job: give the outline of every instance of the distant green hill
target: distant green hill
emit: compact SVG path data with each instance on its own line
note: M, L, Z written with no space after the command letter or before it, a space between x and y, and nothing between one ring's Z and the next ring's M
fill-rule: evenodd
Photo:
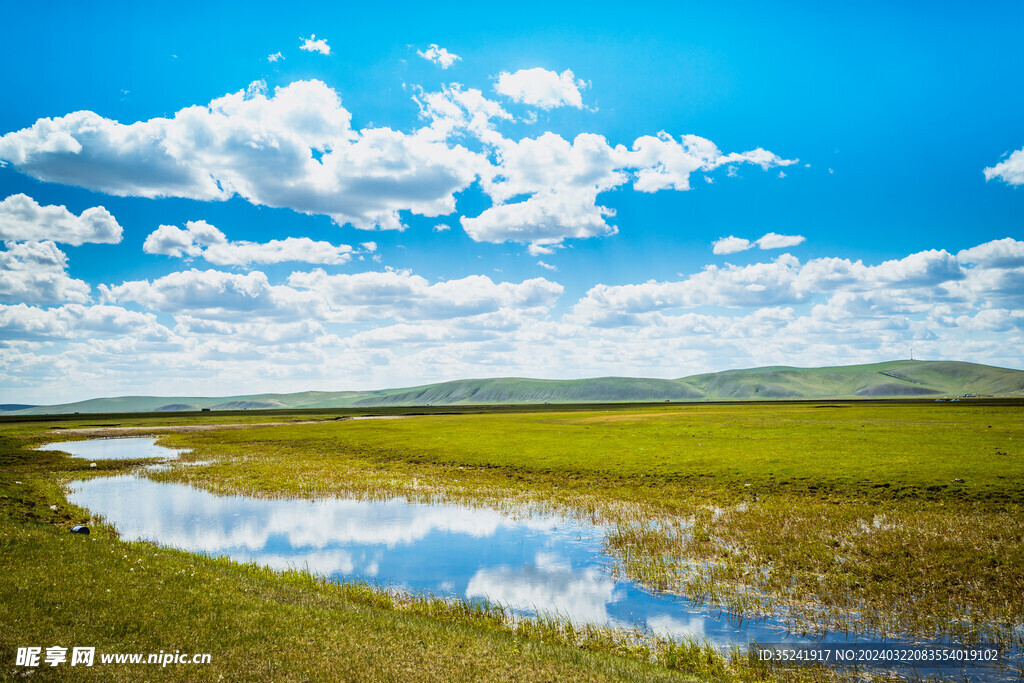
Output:
M702 399L706 396L683 381L673 380L616 377L578 380L550 380L505 378L452 381L408 390L399 390L384 396L372 396L355 401L352 405L360 407L380 406L553 403L617 402Z
M134 396L94 399L73 403L5 411L3 415L139 412L159 412L288 408L323 408L442 405L691 401L695 400L756 400L811 399L985 396L1024 396L1024 371L956 361L892 361L874 364L817 368L776 366L696 375L675 380L613 377L572 380L548 380L517 378L469 379L415 387L372 391L306 392L290 394L262 394L226 397L168 397Z
M707 396L720 399L837 398L959 396L966 394L991 396L1022 395L1024 391L1024 371L956 361L891 361L882 363L807 369L782 366L730 371L692 376L681 380L695 387Z

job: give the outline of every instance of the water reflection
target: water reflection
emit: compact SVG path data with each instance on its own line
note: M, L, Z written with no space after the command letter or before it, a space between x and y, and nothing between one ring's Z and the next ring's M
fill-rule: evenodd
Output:
M331 578L374 581L412 591L501 603L524 614L555 613L581 623L650 627L665 635L702 635L721 642L744 642L754 635L710 614L699 614L678 597L650 595L627 582L615 581L607 571L611 561L603 552L604 530L556 516L514 517L497 511L456 505L411 503L400 498L387 501L263 499L237 495L220 496L182 484L161 483L129 475L72 482L68 500L108 519L126 539L151 541L185 550L255 562L278 569L303 568Z
M156 439L152 437L128 437L51 443L41 446L36 450L47 451L60 451L69 453L72 457L93 460L117 460L147 458L162 458L167 459L176 458L180 451L156 445Z

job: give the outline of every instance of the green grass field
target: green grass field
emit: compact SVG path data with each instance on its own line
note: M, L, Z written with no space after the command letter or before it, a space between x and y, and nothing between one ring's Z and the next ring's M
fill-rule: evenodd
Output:
M506 507L530 504L566 510L613 525L608 548L618 559L617 571L654 588L681 592L742 615L787 614L793 625L949 636L1019 646L1024 607L1024 409L1018 407L962 404L706 404L457 415L426 415L393 420L337 421L161 435L161 444L194 449L185 460L215 460L209 464L149 473L153 479L183 481L218 492L315 497L345 495L453 500ZM423 677L531 679L649 679L672 674L664 663L641 663L642 654L589 651L614 649L598 637L585 647L567 647L560 636L525 637L480 617L385 605L359 591L115 540L107 529L85 543L61 530L88 517L62 500L58 482L93 473L85 462L24 450L45 440L85 437L67 428L145 424L144 418L90 420L2 424L0 434L4 559L0 619L17 626L0 636L5 658L27 633L38 640L48 633L104 637L126 651L198 641L234 668L256 648L246 615L266 613L275 649L275 679L302 680L306 668L342 658L354 669L330 669L343 677L376 679L422 666ZM173 605L155 586L172 586L186 566L197 567L196 591L217 585L217 612L249 637L235 637L203 615L213 608ZM766 678L771 672L711 658L695 650L672 665L705 680ZM90 585L121 592L122 598L80 604L66 597L76 567L89 567ZM149 573L124 575L123 554L142 559ZM388 656L371 652L376 632L387 632ZM153 638L160 620L173 622L172 637ZM334 637L340 624L363 638ZM109 471L133 466L130 462L99 466ZM327 642L337 649L328 653L314 645ZM248 419L293 419L248 415Z

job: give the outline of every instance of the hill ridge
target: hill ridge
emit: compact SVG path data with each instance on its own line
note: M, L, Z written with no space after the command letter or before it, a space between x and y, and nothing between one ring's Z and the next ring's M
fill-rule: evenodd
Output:
M360 391L309 391L286 394L266 393L213 397L122 396L0 411L0 415L21 415L124 412L172 412L182 410L228 410L282 408L325 408L442 405L693 401L698 400L754 400L933 397L974 395L995 396L1024 396L1024 371L959 361L898 360L867 364L810 368L787 366L769 366L705 373L674 379L611 376L564 380L550 380L520 377L462 379L410 387Z

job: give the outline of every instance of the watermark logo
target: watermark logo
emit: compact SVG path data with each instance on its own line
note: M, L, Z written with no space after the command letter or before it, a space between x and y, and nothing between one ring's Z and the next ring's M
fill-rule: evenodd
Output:
M26 667L56 667L61 665L93 667L96 662L96 647L71 647L69 658L69 648L61 646L49 647L17 647L15 665ZM99 653L99 664L155 664L165 667L171 664L209 664L212 656L208 653L198 654L183 653L179 650L170 653L162 650L158 653Z

